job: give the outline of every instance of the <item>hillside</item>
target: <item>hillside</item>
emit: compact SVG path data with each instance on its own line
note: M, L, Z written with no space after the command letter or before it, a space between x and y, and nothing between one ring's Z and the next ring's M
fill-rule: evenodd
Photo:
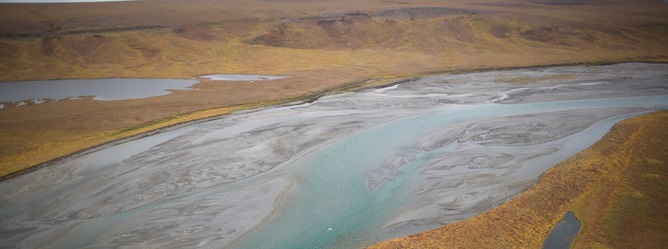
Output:
M417 73L458 68L520 66L543 64L630 60L665 60L668 55L668 7L658 1L521 1L494 3L483 1L419 1L411 4L380 1L368 1L360 4L344 1L228 1L198 0L185 2L156 0L152 1L77 4L76 10L71 4L4 4L0 12L0 80L19 80L67 78L136 77L167 77L186 78L207 73L271 73L297 75L301 72L325 69L352 69L369 76Z

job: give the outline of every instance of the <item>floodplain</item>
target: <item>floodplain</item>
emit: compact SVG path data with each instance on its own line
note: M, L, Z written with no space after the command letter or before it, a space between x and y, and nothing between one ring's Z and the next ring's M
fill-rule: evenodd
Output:
M424 231L468 218L490 209L527 189L544 171L595 143L618 121L637 115L668 108L668 88L663 81L667 72L665 64L629 63L594 67L577 66L426 76L413 81L376 89L326 96L312 102L234 114L215 120L187 126L69 159L27 174L0 182L3 192L0 213L11 225L3 226L3 240L22 247L140 246L144 244L251 248L332 247L360 247L382 240ZM501 81L519 77L538 79L530 86ZM545 77L551 75L570 75L566 77Z

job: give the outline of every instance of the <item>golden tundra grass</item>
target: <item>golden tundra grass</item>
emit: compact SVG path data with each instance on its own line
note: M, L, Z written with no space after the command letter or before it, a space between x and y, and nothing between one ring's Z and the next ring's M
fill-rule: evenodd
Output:
M43 143L31 148L20 148L18 153L5 157L3 163L0 168L0 176L8 175L28 168L35 165L78 151L82 151L88 148L126 138L167 127L192 121L214 116L218 116L241 110L259 107L258 103L246 105L211 109L196 112L184 115L176 116L150 122L120 130L112 130L101 132L91 132L87 133L77 132L73 134L63 131L47 131L35 134L22 134L26 136L37 136L58 141ZM20 141L10 141L17 136L17 134L3 133L1 139L13 142L22 142Z
M668 217L668 158L667 152L668 130L665 125L668 120L668 112L660 112L626 120L619 123L601 140L589 148L566 160L544 173L536 183L526 191L495 208L472 218L422 233L379 243L368 248L540 248L552 228L567 211L571 210L583 221L583 227L576 238L573 248L663 248L668 242L666 221Z

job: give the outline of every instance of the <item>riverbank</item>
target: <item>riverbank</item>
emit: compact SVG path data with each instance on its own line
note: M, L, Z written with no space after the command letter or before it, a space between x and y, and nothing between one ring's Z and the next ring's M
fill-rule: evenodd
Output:
M628 248L632 247L657 248L666 243L666 221L668 217L665 180L668 176L668 157L665 152L668 133L665 125L668 120L668 112L659 112L621 121L601 140L591 147L566 160L544 173L536 183L526 191L495 208L472 218L422 233L379 243L368 248L440 248L460 247L491 248L520 247L539 248L551 229L567 210L573 210L583 223L583 229L576 238L572 248L610 247L615 248Z
M379 78L347 83L327 89L298 96L265 101L202 110L149 121L126 128L114 130L104 130L89 134L83 134L79 131L75 134L67 134L59 136L56 141L43 142L38 147L33 145L36 141L53 140L55 138L27 136L16 137L18 134L3 133L4 138L1 142L10 142L17 139L23 140L15 141L19 144L14 146L14 150L6 150L4 154L0 152L4 160L0 164L0 180L7 179L58 163L69 158L74 158L116 145L196 123L209 121L231 113L247 111L257 111L263 108L297 104L305 102L311 102L325 95L350 91L356 91L372 87L381 87L387 85L398 84L414 78L396 80L392 77L388 79ZM49 133L49 130L39 130L39 134ZM19 128L10 126L4 126L9 130ZM82 101L90 102L90 98ZM114 113L105 113L110 116ZM18 151L13 154L9 153L13 151ZM2 144L6 146L12 146L9 144Z

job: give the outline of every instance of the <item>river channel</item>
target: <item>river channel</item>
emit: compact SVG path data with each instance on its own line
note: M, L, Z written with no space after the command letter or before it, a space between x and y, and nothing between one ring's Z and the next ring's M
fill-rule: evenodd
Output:
M0 248L152 247L221 248L355 248L381 240L427 230L467 218L490 209L525 190L546 170L598 141L615 123L630 117L668 108L668 64L627 63L607 66L577 66L426 76L414 81L379 89L326 96L314 102L234 114L215 120L183 127L66 160L30 173L0 182L0 239L5 245Z

